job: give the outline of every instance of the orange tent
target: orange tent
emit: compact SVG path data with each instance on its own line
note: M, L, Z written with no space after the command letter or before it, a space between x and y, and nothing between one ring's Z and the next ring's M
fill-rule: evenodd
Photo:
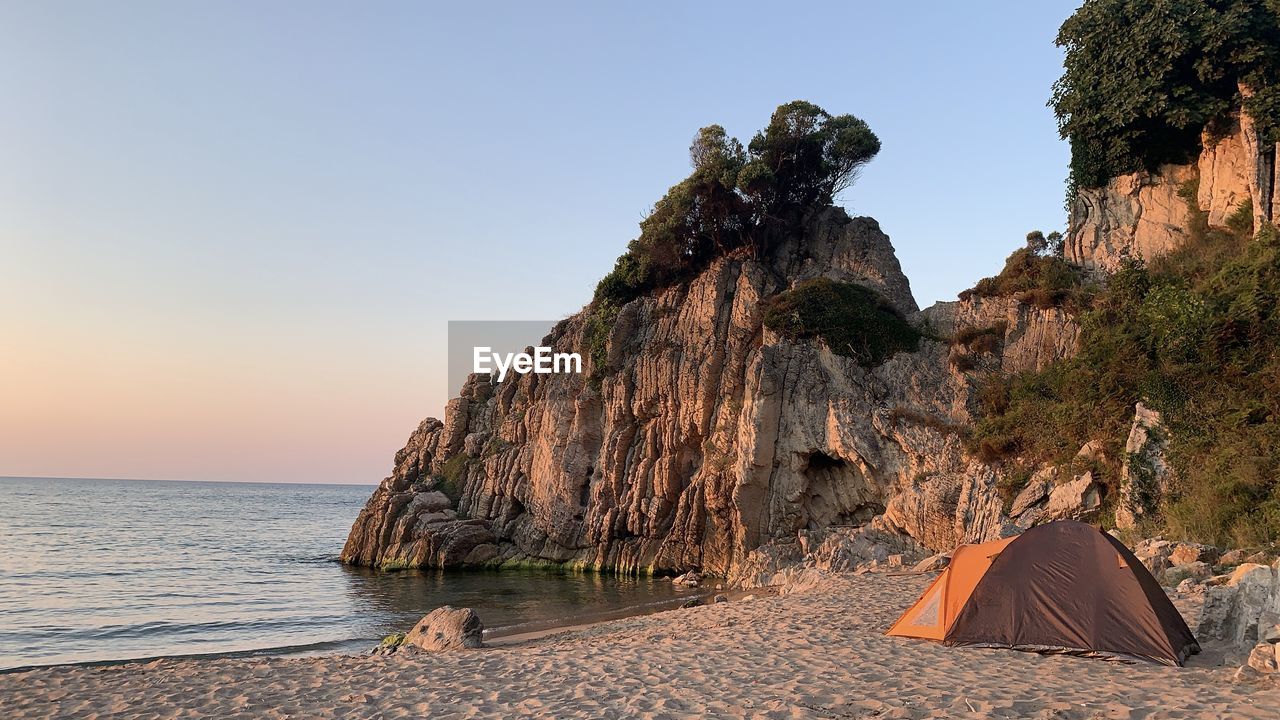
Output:
M889 630L887 635L937 640L948 644L1140 659L1178 666L1200 647L1175 607L1144 565L1117 539L1089 525L1073 521L1057 521L1035 527L1018 536L976 545L962 545L954 552L951 564Z
M888 631L886 635L942 640L981 579L985 574L995 558L1015 538L1011 537L980 544L962 545L956 548L949 564L915 603Z

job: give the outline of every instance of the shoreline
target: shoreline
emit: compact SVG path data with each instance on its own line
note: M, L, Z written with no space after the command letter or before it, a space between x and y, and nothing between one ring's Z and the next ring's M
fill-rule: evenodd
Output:
M991 649L953 648L926 641L886 637L883 632L931 579L931 575L843 574L827 576L807 590L494 638L481 649L435 654L277 656L211 659L171 659L100 667L60 666L0 675L0 690L11 718L187 716L191 717L507 717L514 716L683 718L687 717L1020 717L1067 718L1232 716L1264 718L1280 716L1280 696L1273 682L1232 683L1233 666L1214 663L1211 647L1183 668ZM1198 611L1195 597L1179 594L1174 600L1191 623Z
M0 676L58 668L88 667L95 668L149 663L168 660L210 661L228 659L311 657L334 655L364 655L377 646L381 638L372 637L319 641L308 643L219 651L184 653L164 653L143 656L50 663L34 663L0 669ZM525 641L633 617L641 617L671 611L694 597L705 603L710 597L723 592L731 595L739 591L724 591L691 587L685 595L622 607L587 615L590 619L584 622L561 618L484 629L484 640L487 646L507 646L516 641ZM407 632L412 625L399 631Z

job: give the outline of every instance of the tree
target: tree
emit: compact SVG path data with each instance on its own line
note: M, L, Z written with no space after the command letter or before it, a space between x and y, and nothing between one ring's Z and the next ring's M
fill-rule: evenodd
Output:
M851 115L833 116L811 102L795 101L778 107L766 128L755 135L747 149L717 124L701 128L689 147L691 174L670 188L640 224L640 234L597 288L596 298L616 307L649 290L678 282L701 270L716 257L745 246L760 252L798 229L808 211L829 206L837 195L853 183L860 169L879 152L880 142L865 122Z
M856 178L858 171L880 151L880 141L865 122L851 115L832 116L817 105L804 101L794 101L779 107L774 113L768 126L754 136L749 145L750 159L739 178L739 186L765 216L783 217L797 210L816 205L829 205L840 192L848 188Z
M1064 73L1055 85L1051 102L1057 116L1062 137L1072 142L1071 181L1081 187L1096 187L1121 174L1190 160L1200 149L1201 131L1229 127L1234 112L1244 105L1268 141L1280 139L1280 4L1277 0L1087 0L1061 27L1055 43L1066 50Z

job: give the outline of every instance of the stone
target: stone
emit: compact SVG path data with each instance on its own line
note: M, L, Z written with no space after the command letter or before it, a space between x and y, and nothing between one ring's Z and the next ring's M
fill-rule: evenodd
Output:
M1154 576L1158 577L1171 566L1169 559L1173 546L1171 542L1158 538L1141 540L1133 549L1135 555Z
M1174 587L1187 580L1198 582L1208 579L1212 575L1211 567L1205 562L1194 562L1181 565L1176 565L1165 570L1158 576L1161 585L1168 587Z
M753 594L749 594L742 597L740 601L749 601L756 600L757 596Z
M690 598L684 601L680 606L683 609L694 608L702 605L701 599L694 597L695 598Z
M1250 554L1249 551L1242 549L1234 549L1226 551L1222 554L1218 561L1219 565L1228 567L1238 565L1246 562Z
M1246 664L1261 673L1268 674L1277 672L1278 668L1276 654L1276 648L1272 644L1263 642L1256 645L1249 654Z
M404 642L406 635L405 633L394 633L384 637L378 646L374 647L370 652L371 655L389 655L394 654L400 649Z
M1245 563L1237 567L1223 584L1206 587L1205 598L1196 632L1197 637L1223 641L1232 653L1243 656L1262 640L1262 635L1268 627L1280 621L1280 583L1277 579L1277 569L1265 565Z
M1042 504L1048 498L1053 486L1053 478L1056 474L1056 468L1051 467L1041 470L1034 474L1023 489L1018 493L1011 505L1009 513L1010 517L1019 517L1035 506Z
M929 572L940 571L946 568L950 562L950 554L946 553L938 553L922 560L912 567L912 572Z
M1135 414L1125 446L1126 461L1122 463L1118 503L1115 510L1116 526L1121 529L1133 529L1141 519L1149 516L1158 509L1161 498L1167 493L1171 480L1171 468L1165 456L1169 437L1159 412L1146 407L1141 401L1135 405Z
M1078 476L1071 481L1057 486L1051 490L1045 508L1045 516L1049 519L1066 519L1085 520L1096 514L1101 507L1101 495L1099 487L1095 484L1092 472L1090 471Z
M404 638L402 645L414 647L430 652L436 652L478 648L483 646L483 624L478 614L470 608L455 608L451 606L442 606L424 616Z
M1250 563L1269 565L1273 563L1276 559L1276 556L1266 551L1258 551L1248 555L1243 562Z
M1187 542L1175 543L1169 555L1169 562L1174 566L1189 565L1195 563L1205 563L1212 564L1216 562L1220 556L1220 550L1213 546Z
M1175 589L1177 593L1186 594L1196 594L1204 592L1204 586L1194 578L1188 577L1180 581Z
M1261 675L1258 670L1246 664L1241 666L1233 673L1232 680L1236 683L1246 683L1255 682L1261 679Z
M713 599L713 603L719 604L720 603L724 603L729 601L729 599L726 595L722 594L716 594Z
M901 567L908 562L914 563L926 554L926 550L909 536L887 529L879 523L870 523L854 528L836 528L828 530L823 538L803 560L806 565L828 572L845 572L853 570L864 564L873 563L877 566Z
M695 588L700 586L703 580L702 574L696 571L691 571L672 579L673 584L681 585L686 587Z
M1105 448L1105 443L1100 440L1090 440L1084 444L1076 454L1076 459L1088 463L1105 463L1108 458Z
M1272 624L1260 632L1261 641L1272 644L1280 643L1280 624Z

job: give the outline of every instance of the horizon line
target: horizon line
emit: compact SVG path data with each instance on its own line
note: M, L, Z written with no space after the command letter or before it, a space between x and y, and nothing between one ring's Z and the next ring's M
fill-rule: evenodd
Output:
M315 482L282 480L274 481L246 480L217 480L195 479L153 478L98 477L82 476L0 475L0 480L77 480L100 481L153 482L217 483L228 484L283 484L306 485L345 486L374 486L380 482L371 483L349 482Z

